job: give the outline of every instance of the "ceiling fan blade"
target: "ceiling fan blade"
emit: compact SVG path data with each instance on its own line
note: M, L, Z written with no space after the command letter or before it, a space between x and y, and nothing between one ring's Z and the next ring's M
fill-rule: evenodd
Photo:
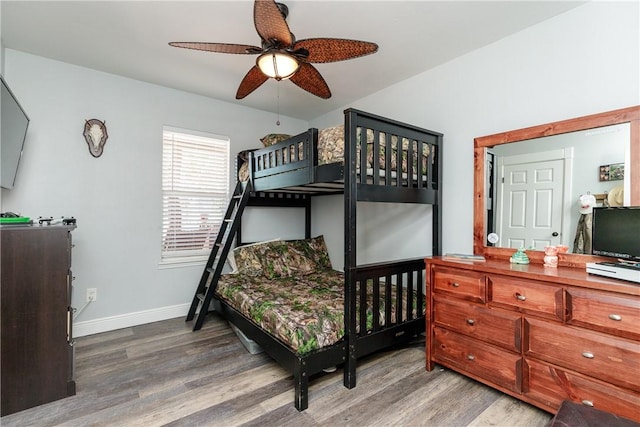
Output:
M258 47L249 45L237 44L216 43L196 42L169 42L170 46L190 49L220 53L239 54L255 54L259 53L263 50Z
M296 85L310 93L324 99L327 99L331 97L331 92L326 82L317 69L310 64L302 62L298 71L289 79Z
M260 71L258 67L254 65L245 76L240 84L236 94L236 99L242 99L248 95L268 80L268 77Z
M346 60L371 54L377 52L378 48L378 44L362 41L345 39L327 38L312 38L297 41L293 48L294 51L301 48L307 50L309 54L305 61L313 63L326 63Z
M281 44L281 47L290 47L293 42L293 38L283 15L274 0L255 0L254 7L254 24L257 32L263 40L267 41L276 40Z

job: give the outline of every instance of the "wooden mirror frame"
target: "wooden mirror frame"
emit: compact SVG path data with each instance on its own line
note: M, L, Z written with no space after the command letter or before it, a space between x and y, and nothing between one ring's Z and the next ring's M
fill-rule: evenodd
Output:
M630 202L632 206L640 206L640 105L627 108L525 128L487 136L479 137L474 139L474 252L490 258L508 259L514 253L514 249L485 246L487 231L485 213L485 156L486 148L509 143L571 132L624 123L630 123L630 170L624 172L629 174L630 184ZM604 258L591 255L573 254L559 254L559 265L564 266L584 267L587 262L593 262ZM531 263L543 263L543 251L527 250Z

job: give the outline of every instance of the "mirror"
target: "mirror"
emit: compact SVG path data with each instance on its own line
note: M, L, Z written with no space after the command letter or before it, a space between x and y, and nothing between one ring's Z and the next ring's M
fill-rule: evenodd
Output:
M565 245L572 253L584 253L589 249L583 240L574 245L574 240L580 215L581 199L586 202L586 196L593 196L590 201L600 206L608 204L608 193L612 192L612 204L618 204L617 195L629 193L629 174L624 175L624 170L629 168L628 160L630 136L630 123L623 123L614 125L560 134L495 146L486 150L485 209L487 233L495 233L494 237L499 236L498 241L490 241L489 246L513 248L531 248L542 250L547 246Z
M578 195L591 193L602 203L607 191L619 186L624 187L624 205L640 205L640 106L632 107L478 138L474 139L474 252L497 258L508 258L515 252L509 245L541 248L548 244L564 244L573 250L573 240L579 215ZM561 210L555 209L556 223L560 224L551 238L548 227L544 236L508 236L508 229L500 225L502 206L518 197L502 197L501 190L510 186L490 186L492 171L518 171L517 163L545 162L542 170L550 176L560 177L558 199L552 201L549 190L539 194L543 194L549 199L537 199L536 209L544 211L539 217L551 221L544 210L552 206L562 206ZM564 254L560 259L561 265L581 266L598 258L588 255ZM497 245L506 247L487 246L487 236L490 231L503 232ZM532 262L542 262L543 255L541 251L527 250ZM624 163L624 180L619 180L615 173L620 163ZM614 165L611 171L603 168L602 182L599 176L599 166ZM606 146L604 150L593 151L599 145ZM546 166L554 164L560 165L558 170ZM515 206L527 206L521 200ZM516 210L518 218L525 214ZM524 193L517 191L517 196Z

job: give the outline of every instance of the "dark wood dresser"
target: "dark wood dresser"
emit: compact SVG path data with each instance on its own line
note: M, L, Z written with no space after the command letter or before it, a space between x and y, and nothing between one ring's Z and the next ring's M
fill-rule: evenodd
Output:
M0 226L1 286L1 415L5 415L75 394L71 307L71 232L75 226L35 226Z
M563 267L546 268L539 264L519 265L500 260L481 262L449 261L435 257L426 259L427 323L426 370L432 370L435 364L443 365L547 411L556 413L563 400L570 400L640 422L640 285L586 274L585 269Z

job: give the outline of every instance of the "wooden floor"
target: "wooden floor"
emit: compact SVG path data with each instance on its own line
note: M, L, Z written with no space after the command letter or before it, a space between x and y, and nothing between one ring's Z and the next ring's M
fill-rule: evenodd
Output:
M76 371L77 395L0 418L2 427L19 426L233 426L237 425L284 426L546 426L551 415L446 369L424 370L424 348L419 344L377 354L361 361L357 371L357 387L349 390L342 386L342 370L312 378L310 383L309 408L301 413L294 409L292 377L264 354L253 355L246 351L227 323L213 315L197 333L182 319L175 319L79 338L76 347Z

